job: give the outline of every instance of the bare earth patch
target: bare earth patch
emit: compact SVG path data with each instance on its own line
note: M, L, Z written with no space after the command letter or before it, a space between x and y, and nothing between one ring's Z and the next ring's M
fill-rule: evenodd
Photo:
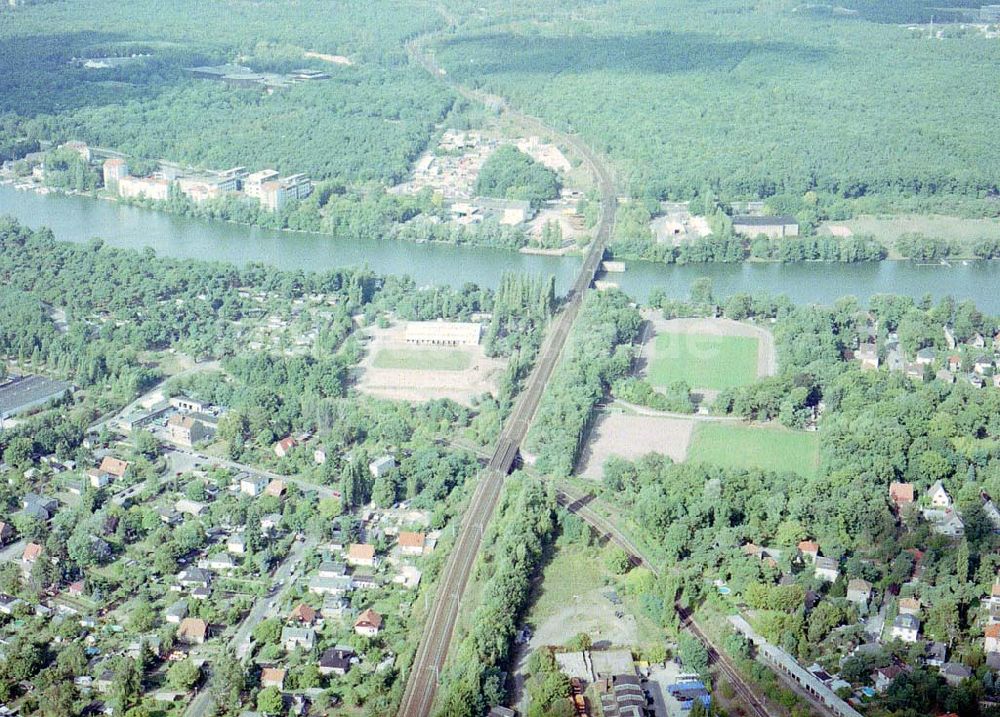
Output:
M628 460L635 460L649 453L658 453L666 455L676 462L681 462L686 459L695 423L693 419L652 416L632 415L620 413L603 413L597 419L578 463L578 474L589 479L598 480L602 479L604 462L612 455Z
M500 376L505 367L505 360L486 357L482 346L443 347L439 349L425 346L416 347L404 342L405 324L401 323L386 329L370 328L366 332L370 339L367 345L367 353L356 371L356 386L361 392L384 398L417 402L446 398L469 406L473 398L488 392L495 394ZM440 351L443 359L452 358L458 352L468 354L470 367L462 370L442 370L402 368L377 368L373 363L381 351L397 352L415 350L426 356L427 352Z

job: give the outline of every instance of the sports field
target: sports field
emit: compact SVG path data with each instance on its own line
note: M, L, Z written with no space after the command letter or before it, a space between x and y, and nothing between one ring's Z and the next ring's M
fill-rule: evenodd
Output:
M742 424L702 422L696 427L688 455L688 462L702 462L725 466L794 472L808 478L816 477L819 466L819 434L814 432L795 431L774 427L747 426Z
M373 364L375 368L390 369L396 369L462 371L468 369L472 364L473 357L470 353L458 350L430 348L426 349L407 348L391 349L387 348L379 350L374 359Z
M654 386L665 386L677 381L684 381L694 389L720 390L750 384L756 379L758 371L758 338L742 336L724 336L690 333L660 333L655 338L653 356L649 364L648 379Z

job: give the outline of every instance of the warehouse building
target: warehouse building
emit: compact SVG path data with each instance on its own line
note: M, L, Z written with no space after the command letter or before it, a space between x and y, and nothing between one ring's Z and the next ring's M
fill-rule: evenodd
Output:
M0 421L41 406L61 397L71 388L71 384L38 376L12 376L0 385Z

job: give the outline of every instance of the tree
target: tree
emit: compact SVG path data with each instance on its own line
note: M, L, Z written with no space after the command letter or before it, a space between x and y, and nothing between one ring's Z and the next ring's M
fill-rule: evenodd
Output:
M239 710L241 703L241 696L246 687L246 677L243 667L231 652L226 651L214 662L209 683L209 688L216 706L224 713L234 713Z
M167 671L167 678L170 684L177 690L182 692L186 692L193 688L199 680L201 675L200 669L191 659L185 659L180 661L174 662Z
M283 710L283 701L281 693L276 687L266 687L258 693L256 705L258 710L267 715L275 715L280 714Z
M117 714L123 714L138 702L141 696L141 676L134 661L128 658L121 658L115 670L110 692L110 701Z
M66 717L75 713L74 705L78 695L72 680L61 680L55 682L46 688L39 696L39 712L44 717Z
M685 633L681 635L678 641L678 653L685 667L695 672L704 672L708 666L708 652L704 645L701 641L694 637Z

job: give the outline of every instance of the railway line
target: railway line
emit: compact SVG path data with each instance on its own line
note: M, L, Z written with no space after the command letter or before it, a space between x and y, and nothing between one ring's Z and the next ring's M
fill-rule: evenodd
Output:
M759 698L739 674L729 658L720 652L694 619L690 610L676 603L675 607L681 620L681 627L702 642L708 652L709 664L724 676L741 700L752 712L755 717L769 717L769 713L763 700ZM659 576L660 570L642 554L641 550L618 529L589 506L590 501L585 497L575 495L564 489L559 489L556 494L558 503L585 521L600 535L615 543L628 554L633 565L646 567L655 575Z
M577 316L584 296L599 270L614 224L617 201L610 171L588 147L575 137L560 134L561 139L576 150L593 173L602 196L600 221L577 278L560 311L554 316L542 345L535 365L504 424L486 468L482 472L460 526L457 538L442 572L433 609L429 614L409 674L398 714L402 717L427 717L431 714L438 684L457 622L461 600L477 556L483 536L498 502L504 480L515 464L520 447ZM436 76L442 76L434 62L411 44L410 51L415 60ZM538 121L517 112L503 104L505 111L519 121L543 127ZM455 87L461 94L483 102L483 97L465 88Z

